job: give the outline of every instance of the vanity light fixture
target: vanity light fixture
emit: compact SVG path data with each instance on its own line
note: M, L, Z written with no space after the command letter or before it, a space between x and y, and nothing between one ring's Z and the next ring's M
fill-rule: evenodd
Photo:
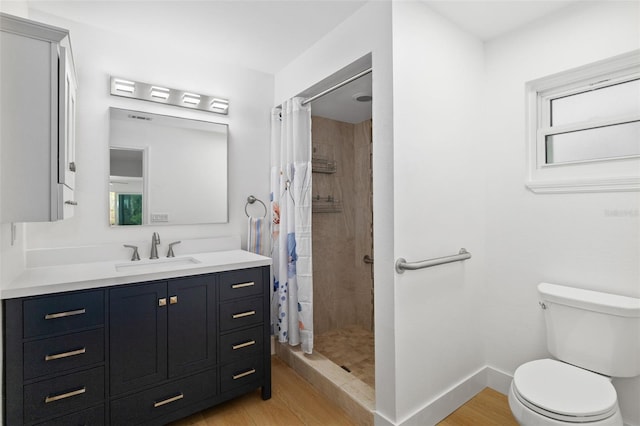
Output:
M215 113L224 115L228 115L229 104L229 100L218 97L210 96L182 90L169 88L163 86L147 83L128 80L118 77L111 76L110 80L111 84L110 93L112 95L154 102Z
M121 79L112 79L112 87L116 89L115 90L119 91L133 94L135 90L135 82L130 81Z
M201 96L197 94L189 93L184 93L183 98L182 97L183 102L192 105L197 105L199 104L201 100Z
M165 88L157 86L152 86L150 92L151 96L155 98L160 98L158 99L166 100L169 98L170 94L170 89Z

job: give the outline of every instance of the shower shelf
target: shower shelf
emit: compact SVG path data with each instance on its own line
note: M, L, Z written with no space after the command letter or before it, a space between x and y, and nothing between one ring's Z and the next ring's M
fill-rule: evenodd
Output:
M337 172L337 165L336 161L322 158L312 158L312 172L317 173L326 173L328 174Z
M342 202L338 201L332 196L323 197L317 196L312 197L312 213L338 213L342 211Z

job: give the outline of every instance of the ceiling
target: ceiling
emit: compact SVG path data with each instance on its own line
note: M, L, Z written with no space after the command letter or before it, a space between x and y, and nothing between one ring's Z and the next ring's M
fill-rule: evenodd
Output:
M274 75L364 5L366 0L99 0L28 0L28 6L32 10L61 17L128 36L139 41L149 40L182 50L192 51L194 55L201 55L203 43L214 40L216 55L224 62ZM427 5L465 31L484 41L498 37L581 0L517 0L497 1L475 0L422 0ZM314 114L349 122L359 122L371 117L371 102L357 102L352 99L355 93L371 94L371 73L335 92L312 103L312 110ZM306 91L302 96L308 96L319 92L337 81L334 76Z
M507 0L497 1L475 0L423 0L426 4L462 29L483 41L487 41L517 29L545 16L564 8L581 0Z
M148 40L160 45L169 46L198 55L203 55L203 45L210 44L221 62L272 74L279 71L366 3L364 0L132 0L27 0L29 9L60 17L124 35L141 42Z

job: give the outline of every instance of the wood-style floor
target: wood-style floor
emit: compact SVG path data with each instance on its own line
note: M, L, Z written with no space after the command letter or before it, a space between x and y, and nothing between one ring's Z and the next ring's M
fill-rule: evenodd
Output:
M300 425L319 426L350 426L355 424L341 409L330 402L286 364L274 356L272 362L272 398L267 401L262 401L259 390L173 423L172 426L294 426ZM506 396L487 388L441 422L438 426L518 426L511 415Z
M330 402L294 371L278 358L272 356L272 397L268 401L263 401L259 390L201 412L172 424L172 426L288 426L307 425L355 425L341 409Z
M514 418L508 405L508 401L506 396L490 388L486 388L461 407L438 424L438 426L519 426Z

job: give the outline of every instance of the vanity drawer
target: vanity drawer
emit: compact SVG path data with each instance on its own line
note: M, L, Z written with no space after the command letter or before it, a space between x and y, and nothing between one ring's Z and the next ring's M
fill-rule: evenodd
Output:
M263 289L262 268L253 268L253 269L234 271L222 273L220 277L220 300L223 301L244 297L262 295Z
M105 425L105 416L104 405L103 405L54 419L38 424L37 426L101 426Z
M264 366L262 357L259 356L238 361L221 367L221 393L227 392L241 386L262 380L264 373Z
M236 328L248 326L261 323L263 322L263 298L254 298L252 299L242 300L220 304L220 330L222 331L231 330Z
M88 292L65 294L34 299L26 300L23 305L24 333L25 338L51 335L52 334L72 331L88 327L104 324L104 292L100 290Z
M223 363L238 359L257 355L261 353L263 349L263 340L264 330L263 326L253 328L220 336L220 358Z
M100 403L104 398L104 367L99 367L90 370L58 377L53 379L32 384L24 387L24 423L34 422L42 418L52 417Z
M215 396L216 392L216 370L211 370L176 381L156 387L130 396L112 401L110 411L112 425L121 425L125 426L142 423L174 411L207 398Z
M100 329L70 334L62 336L29 342L24 344L24 378L27 380L46 375L86 366L104 361L104 329Z

